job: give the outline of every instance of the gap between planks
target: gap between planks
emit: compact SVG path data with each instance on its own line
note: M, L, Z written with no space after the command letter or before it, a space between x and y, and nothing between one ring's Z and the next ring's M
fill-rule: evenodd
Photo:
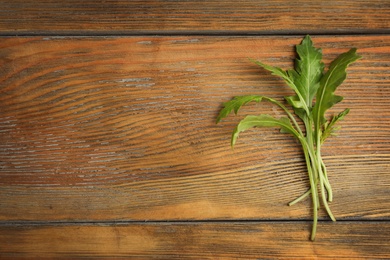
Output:
M180 220L176 221L168 220L139 221L139 220L100 221L0 221L0 227L25 226L25 227L42 226L112 226L141 225L184 225L221 224L246 224L250 225L255 224L264 224L283 223L287 224L302 223L310 224L313 220L309 219L279 219L265 220L241 219L243 220L235 219L230 220ZM326 219L318 219L319 226L322 223L332 224L330 223L370 223L374 224L383 223L390 223L389 219L339 219L335 222Z
M264 31L260 32L252 31L236 31L224 30L202 31L204 30L196 31L137 31L99 31L41 31L9 32L0 32L0 37L130 37L153 36L159 37L200 36L208 37L206 36L237 37L253 36L262 37L260 36L269 37L296 37L308 34L312 36L371 36L390 35L390 30L384 29L370 30L351 30L346 32L342 31L332 31L334 30L320 32L316 31L300 30L278 31Z

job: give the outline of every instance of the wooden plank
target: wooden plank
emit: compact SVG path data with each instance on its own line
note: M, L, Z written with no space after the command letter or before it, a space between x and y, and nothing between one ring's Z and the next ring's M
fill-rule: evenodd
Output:
M306 190L308 182L301 152L298 145L292 138L273 129L263 129L244 133L234 151L229 148L230 134L240 117L231 116L219 125L214 122L222 103L237 95L258 93L280 98L291 93L282 81L247 61L248 56L285 68L292 66L293 47L301 38L293 37L90 37L2 38L0 45L0 219L5 221L32 220L36 221L77 220L171 220L204 219L311 219L310 201L291 207L285 205ZM390 59L390 36L356 36L352 37L314 37L315 44L323 49L326 64L341 52L356 46L364 58L349 68L349 77L338 93L346 99L334 109L335 113L348 106L352 112L342 123L340 135L331 139L324 147L323 153L334 189L335 200L331 205L336 218L390 219L389 173L390 163L390 77L388 66ZM267 104L256 104L240 111L241 116L250 113L282 113Z
M105 226L83 225L70 225L60 226L56 225L34 226L0 226L0 257L64 257L68 258L95 257L108 258L112 257L174 259L287 259L293 258L306 259L320 258L343 259L357 259L362 258L377 259L390 257L390 224L386 222L363 222L321 223L322 227L315 242L308 241L306 223L298 222L283 223L279 222L261 223L250 222L246 223L185 223L133 224Z
M322 34L326 33L337 34L364 33L388 33L390 26L390 2L386 0L346 0L338 1L306 0L298 1L276 0L206 1L165 1L161 0L153 1L115 1L71 0L65 1L43 0L38 1L18 0L0 0L0 33L5 34L78 34L82 35L89 34L157 33L219 33L223 32L238 33L283 34Z

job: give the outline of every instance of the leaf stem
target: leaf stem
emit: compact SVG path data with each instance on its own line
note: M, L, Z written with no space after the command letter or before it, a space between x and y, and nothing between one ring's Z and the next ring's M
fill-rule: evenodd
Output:
M324 183L327 190L328 196L328 201L331 202L333 201L333 193L332 188L329 182L327 172L326 166L323 161L321 156L320 158L321 162L320 162L321 164L323 175L325 179L324 178Z
M323 171L323 166L324 164L322 160L321 153L321 145L320 140L321 142L321 137L320 133L318 134L317 135L317 153L316 151L318 166L318 171L320 184L321 194L322 200L325 208L329 216L332 220L332 221L336 221L336 220L331 211L328 204L325 192L325 186L324 181L325 177Z
M310 195L312 191L311 188L309 189L303 194L297 198L287 204L290 206L292 206L301 201Z
M304 136L302 131L294 116L292 114L282 103L274 99L264 96L263 95L263 99L265 99L274 104L278 106L283 109L288 116L289 118L293 123L296 129L300 135L301 136L303 137Z
M311 240L315 239L317 227L318 219L319 200L318 195L316 191L317 189L316 176L315 169L313 172L313 167L312 169L311 164L315 166L313 157L311 156L312 152L309 148L310 148L307 144L306 140L304 139L305 140L302 144L306 160L308 171L309 180L311 188L310 191L311 191L313 208L313 223L311 236Z

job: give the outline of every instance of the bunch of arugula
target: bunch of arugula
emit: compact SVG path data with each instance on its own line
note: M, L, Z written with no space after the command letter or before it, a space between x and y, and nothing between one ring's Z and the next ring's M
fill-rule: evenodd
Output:
M217 118L217 123L234 111L235 115L242 106L252 101L259 102L264 100L278 106L286 113L287 117L276 118L268 114L256 115L250 115L241 120L234 130L231 139L231 144L233 148L240 133L252 127L279 127L282 133L290 133L299 141L302 146L308 173L310 185L310 189L302 195L289 203L290 206L302 200L311 195L313 207L313 222L311 240L315 240L318 218L318 212L322 203L331 220L336 221L328 205L333 199L333 195L326 168L321 156L321 147L325 140L338 129L335 124L349 113L349 108L327 120L325 116L326 111L342 100L341 96L335 95L336 88L346 79L346 69L353 62L361 58L353 48L337 57L330 65L325 73L321 49L315 48L309 35L307 35L300 44L295 47L298 57L295 61L295 69L285 71L280 68L267 65L259 61L251 60L256 64L282 78L296 94L284 98L293 109L295 116L291 113L285 105L281 102L269 97L258 95L238 96L225 103ZM303 122L304 130L298 124L296 115Z

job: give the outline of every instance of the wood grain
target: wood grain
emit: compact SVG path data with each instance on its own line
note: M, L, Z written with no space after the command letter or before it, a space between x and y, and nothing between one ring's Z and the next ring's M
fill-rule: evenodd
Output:
M234 152L229 146L230 133L240 118L232 116L216 126L215 119L222 103L237 95L258 93L280 98L291 93L282 81L249 62L248 56L285 68L292 66L293 46L301 41L301 37L47 37L3 38L0 43L0 219L4 221L72 221L149 220L311 219L310 200L289 208L285 204L307 190L308 184L301 152L297 143L290 136L279 134L274 128L244 132ZM335 56L355 46L364 58L349 68L349 77L338 93L346 98L334 111L349 107L352 113L341 123L340 135L331 139L324 148L323 154L334 190L335 200L331 205L337 219L365 219L388 220L390 216L390 89L389 84L390 36L313 37L316 46L323 48L325 62L329 63ZM282 114L267 104L250 105L240 112L241 116L250 113L265 113Z
M383 259L390 258L390 98L390 0L297 1L276 0L204 1L111 1L0 0L0 259L55 258L198 259ZM316 46L322 47L326 64L342 52L356 46L363 58L348 69L348 79L337 92L346 98L333 109L334 114L348 106L352 111L342 123L339 135L331 138L324 147L323 156L329 172L335 199L331 207L338 221L333 224L321 211L316 242L309 242L312 210L309 199L289 208L286 203L308 189L308 183L302 153L296 141L272 128L243 132L234 151L229 148L230 134L237 122L246 114L267 113L279 116L282 112L266 104L252 104L241 110L239 116L231 116L216 126L215 120L222 103L235 95L264 94L281 100L292 92L281 81L248 61L248 56L286 69L293 65L294 47L304 34L312 34Z
M1 12L0 21L0 33L4 35L39 34L77 34L81 35L92 34L139 34L154 33L163 34L182 33L186 34L225 33L287 34L340 34L363 33L389 33L390 23L390 2L386 0L332 0L328 1L312 0L291 1L283 0L273 0L207 1L207 5L202 1L165 1L161 0L153 1L115 1L71 0L64 1L42 0L37 1L15 0L0 0L0 7Z
M62 257L75 259L84 257L105 258L119 257L148 259L152 258L165 259L310 259L316 258L345 259L384 259L390 255L390 224L386 222L357 223L353 222L333 223L321 223L321 230L315 243L307 242L307 223L297 222L283 223L279 222L259 223L254 222L234 223L222 222L218 223L170 223L114 224L109 226L79 225L73 225L13 226L0 226L0 257L41 257L58 258Z

